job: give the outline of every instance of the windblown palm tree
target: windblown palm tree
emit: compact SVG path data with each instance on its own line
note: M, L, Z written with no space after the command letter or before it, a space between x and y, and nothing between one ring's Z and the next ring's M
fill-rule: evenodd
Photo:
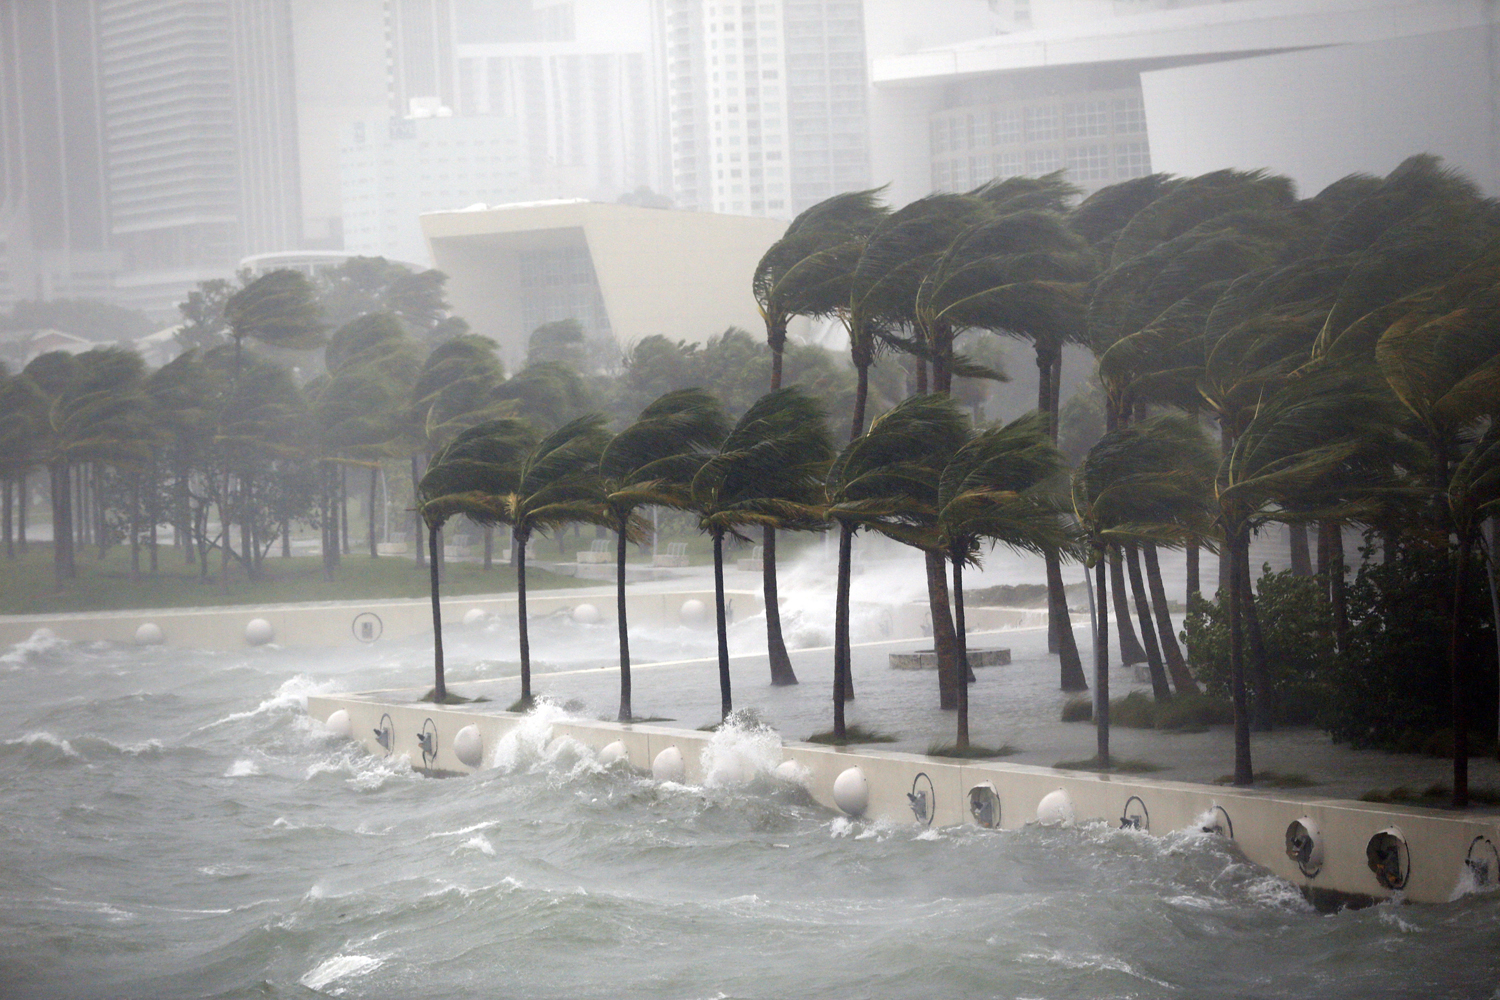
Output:
M646 407L635 422L610 439L599 457L597 481L598 501L609 525L616 533L617 615L620 655L620 691L619 720L626 723L632 719L630 659L625 591L627 542L639 535L635 511L647 505L685 506L687 486L710 449L717 446L727 432L727 422L717 401L702 389L685 389L666 394Z
M823 476L833 452L820 405L803 391L793 386L763 396L746 411L695 474L688 490L688 506L698 515L700 530L709 534L713 542L720 689L722 718L732 711L723 580L723 547L726 534L741 538L743 529L771 527L795 530L818 530L826 525L819 512Z
M1211 448L1194 421L1183 417L1159 416L1107 432L1087 455L1072 479L1072 507L1090 550L1090 562L1095 572L1098 619L1095 640L1095 673L1094 690L1098 761L1101 767L1109 767L1108 603L1107 564L1110 547L1133 541L1149 540L1164 544L1177 544L1208 530L1209 500L1215 461Z
M482 522L494 523L501 520L499 498L514 492L520 485L522 462L537 445L536 433L528 423L510 417L480 423L463 431L438 451L418 486L418 512L428 532L433 551L437 551L439 533L445 521L458 513ZM434 559L429 568L430 592L434 632L434 702L441 704L446 700L440 602L440 566Z

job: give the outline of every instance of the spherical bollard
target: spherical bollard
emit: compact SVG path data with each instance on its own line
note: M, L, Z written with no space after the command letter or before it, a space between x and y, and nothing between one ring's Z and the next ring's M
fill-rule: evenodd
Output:
M858 767L851 767L839 774L833 785L833 795L835 803L842 811L853 817L858 817L864 814L868 806L869 792L868 783L864 772Z
M1037 807L1037 822L1044 826L1060 826L1070 824L1074 821L1075 815L1074 808L1070 798L1064 789L1060 788L1049 793L1042 798Z
M352 723L348 712L343 709L337 709L328 716L325 724L330 733L341 738L348 738L352 733Z
M717 755L708 778L708 784L721 787L729 787L742 785L750 781L753 776L753 770L739 753L729 750L721 750Z
M651 769L653 778L661 782L683 783L685 776L685 765L682 752L674 745L666 748L659 752L653 760Z
M460 762L475 769L481 765L483 758L483 740L477 727L471 724L463 727L456 733L452 746L453 752Z
M629 753L623 742L617 740L606 745L599 752L597 759L599 764L606 767L610 766L621 760L629 762Z
M135 641L137 645L154 645L163 643L165 638L163 630L157 624L148 622L139 626L135 633Z
M248 622L245 629L245 639L248 644L254 646L264 645L274 640L275 632L273 626L266 620L262 618L255 618Z
M462 623L466 626L471 626L485 622L490 617L488 612L484 609L475 607L468 610L463 616Z
M707 605L702 601L697 599L688 599L681 605L679 617L682 624L691 627L701 627L707 623L709 617Z
M808 770L796 761L790 758L779 763L773 771L775 777L787 782L805 786L808 776Z
M588 603L581 603L574 608L571 614L572 619L575 623L587 625L598 624L601 620L600 610L595 605Z

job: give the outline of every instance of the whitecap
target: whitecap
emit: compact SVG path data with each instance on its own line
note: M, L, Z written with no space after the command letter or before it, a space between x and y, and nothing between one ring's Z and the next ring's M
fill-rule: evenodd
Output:
M488 839L481 835L477 835L468 839L460 846L459 850L467 849L476 850L489 857L493 857L496 853L495 849Z
M30 637L13 645L10 651L0 656L0 662L18 667L32 658L34 654L44 653L67 643L49 629L44 627L35 630Z
M333 693L338 690L337 682L332 680L318 680L299 674L283 682L270 697L264 700L253 710L235 712L195 729L195 733L226 724L239 721L274 712L290 710L305 713L308 697Z
M496 819L477 823L466 827L451 831L434 831L426 834L426 839L430 839L442 837L456 837L482 831L500 824Z
M232 778L255 776L263 773L258 764L248 759L239 759L234 762L222 776Z
M76 751L67 740L45 731L28 732L19 738L5 741L5 746L34 746L40 744L54 747L62 752L65 757L81 758L81 754Z
M341 979L366 975L381 966L384 960L373 956L337 954L324 961L304 975L298 982L310 989L319 990Z

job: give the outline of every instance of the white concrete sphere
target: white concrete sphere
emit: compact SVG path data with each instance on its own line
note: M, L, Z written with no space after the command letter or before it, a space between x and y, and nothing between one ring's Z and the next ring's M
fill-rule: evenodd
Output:
M341 738L348 738L352 732L352 723L348 712L343 709L337 709L328 716L325 724L330 733Z
M656 781L682 783L685 778L685 763L681 751L674 745L661 750L653 759L651 768L653 777Z
M466 626L471 626L485 622L489 617L489 613L484 609L476 607L468 610L463 616L462 623Z
M1060 788L1049 793L1042 798L1037 807L1037 822L1045 826L1058 826L1070 824L1074 821L1075 813L1070 797L1064 789Z
M598 624L602 617L598 608L590 603L581 603L574 608L571 614L572 619L575 623L587 625Z
M778 764L773 771L774 775L781 780L800 785L805 785L807 774L806 769L793 759L787 759Z
M255 618L248 622L245 629L245 640L250 645L257 646L269 643L275 638L275 631L271 623L262 618Z
M164 642L165 636L162 628L154 623L148 622L139 626L135 633L135 641L137 645L156 645Z
M679 617L682 624L691 627L700 627L706 625L709 620L709 612L707 606L703 601L696 599L688 599L680 606Z
M868 806L869 794L868 780L860 767L851 767L839 774L833 785L833 797L837 807L852 817L858 817L864 814Z
M470 767L476 768L481 765L483 758L483 740L477 727L473 724L462 727L455 735L452 747L454 753L460 762Z
M616 740L606 745L599 751L597 759L599 764L607 767L621 760L629 762L629 754L624 742Z

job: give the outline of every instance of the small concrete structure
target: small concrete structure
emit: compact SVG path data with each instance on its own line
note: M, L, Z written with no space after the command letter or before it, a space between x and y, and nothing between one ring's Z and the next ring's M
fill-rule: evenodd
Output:
M1247 858L1296 885L1319 905L1386 899L1396 894L1412 902L1449 902L1462 887L1500 881L1500 823L1496 817L1333 799L1293 799L1266 792L994 762L972 762L908 753L843 749L804 743L785 743L774 775L800 783L823 807L856 809L866 821L913 822L911 792L922 774L926 821L937 828L973 824L988 828L1102 822L1160 835L1179 830L1230 837ZM457 733L469 726L487 748L522 721L522 715L420 704L388 704L351 697L309 696L307 713L322 722L344 711L355 737L374 754L406 757L430 774L463 775L479 769L456 755ZM705 755L714 734L649 725L580 721L553 723L548 742L568 737L598 753L609 746L611 758L651 763L656 779L696 785L706 784ZM1307 864L1314 856L1302 834L1315 830L1316 870ZM437 753L425 754L424 732ZM341 732L345 718L333 720Z
M936 670L938 665L937 653L932 649L926 649L906 652L889 653L890 669L919 670ZM967 651L968 662L971 668L1007 665L1011 662L1011 653L1009 648L972 648Z

